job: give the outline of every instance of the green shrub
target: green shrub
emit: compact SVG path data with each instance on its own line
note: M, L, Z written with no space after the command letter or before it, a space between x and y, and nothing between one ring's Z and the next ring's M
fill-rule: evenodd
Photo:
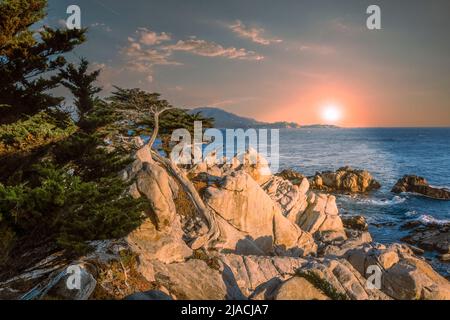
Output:
M22 237L32 234L36 227L45 230L46 236L57 241L59 246L82 253L87 248L85 242L91 240L97 240L122 237L138 227L142 221L142 213L146 205L142 200L136 200L125 194L126 185L117 178L105 178L97 182L85 182L66 168L57 168L49 164L35 166L37 178L33 184L29 182L14 186L5 186L0 183L0 214L3 218L2 224L9 227Z
M25 120L18 121L12 124L4 125L0 126L0 155L7 153L11 153L19 151L27 151L43 145L58 141L67 137L74 133L77 129L73 122L66 117L57 117L48 113L41 112L33 116L32 116Z

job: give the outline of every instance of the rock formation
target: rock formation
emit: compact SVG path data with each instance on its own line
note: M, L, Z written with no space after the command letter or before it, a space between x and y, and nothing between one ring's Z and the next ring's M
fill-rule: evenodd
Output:
M413 175L406 175L399 180L392 189L391 192L396 193L408 192L417 194L434 199L443 200L450 200L450 190L443 188L437 188L430 186L425 178Z
M401 299L450 299L449 282L434 271L426 261L415 256L412 250L405 245L394 244L388 247L373 242L364 219L358 216L341 219L334 196L311 190L308 179L298 176L294 179L289 174L274 176L261 169L268 165L261 157L253 166L236 158L232 165L217 163L213 157L189 170L189 177L204 177L202 184L193 184L182 169L155 156L150 149L142 149L135 155L135 161L120 175L131 182L130 194L147 199L151 207L142 226L122 239L91 242L94 251L73 261L60 252L53 254L26 271L10 279L0 281L0 297L14 299L128 299L132 300L209 299L241 299L264 300L313 299L326 300L333 299L378 300ZM323 189L344 190L364 193L377 185L366 173L345 169L342 174L334 174L330 182L321 176ZM67 289L68 267L79 268L83 290L75 291ZM381 271L381 287L377 288L368 287L369 266L378 266Z
M325 172L318 172L315 176L310 179L311 188L327 192L340 192L363 193L379 189L381 186L372 176L368 171L352 169L351 167L343 167L334 172L329 171Z
M418 221L415 223L408 223L403 226L403 229L411 229L410 234L403 238L402 237L402 241L419 247L425 250L430 251L436 251L442 254L450 254L450 223L442 224L424 224Z

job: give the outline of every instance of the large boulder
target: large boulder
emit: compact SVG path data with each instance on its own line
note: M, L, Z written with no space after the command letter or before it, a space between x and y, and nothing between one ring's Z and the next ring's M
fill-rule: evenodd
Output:
M262 186L271 199L277 203L281 210L282 214L288 218L288 220L298 225L301 229L310 233L325 236L330 239L345 239L346 237L344 229L336 203L336 197L324 194L319 194L309 191L309 182L305 177L299 185L294 185L289 181L277 176L274 176Z
M316 246L312 236L284 217L277 203L272 200L252 177L244 171L240 170L227 175L215 186L207 188L205 194L205 202L218 218L217 222L221 232L219 242L222 248L237 252L244 243L246 248L250 240L263 254L274 254L272 253L295 255L307 255L315 252Z
M446 254L450 253L450 223L439 224L435 223L431 223L425 224L418 222L416 226L411 229L410 233L406 237L402 238L402 241L419 247L425 250L430 251L436 251L442 254ZM408 224L403 227L406 229L412 224Z
M298 272L312 282L317 287L323 289L325 294L334 300L348 299L355 300L389 300L390 298L378 289L367 287L367 281L361 275L346 259L327 258L316 260L312 260L301 268Z
M192 255L192 251L182 239L182 230L178 227L174 227L168 232L162 232L157 230L153 222L148 218L141 226L126 237L126 241L135 253L139 255L140 259L140 268L144 274L149 270L146 270L148 263L155 259L165 263L181 262Z
M363 193L378 189L381 187L380 183L374 179L368 171L364 170L357 170L350 167L343 167L334 172L329 171L323 172L318 172L314 177L310 179L311 187L313 189L329 192L340 192Z
M433 199L444 200L450 200L450 190L443 188L437 188L430 186L425 178L413 175L406 175L399 180L392 189L391 192L396 193L400 193L407 192L419 194Z
M381 277L381 291L395 299L410 300L424 299L427 300L450 300L450 285L449 281L438 274L432 268L427 262L414 256L413 252L406 245L394 244L384 249L367 246L347 252L346 258L360 274L367 275L369 266L378 266L382 272Z
M306 259L289 257L251 256L245 256L233 254L224 254L219 256L222 266L224 277L229 281L237 284L243 294L246 296L256 300L273 299L277 288L284 281L294 276L299 268L307 263Z
M290 182L278 176L274 176L262 186L264 191L269 195L271 199L275 201L280 207L284 216L285 216L292 222L296 223L298 214L304 212L308 205L307 198L307 194L309 187L309 183L307 179L303 178L299 185L295 185Z
M176 213L175 205L173 200L174 196L172 179L168 175L167 171L157 164L144 162L142 168L137 174L137 178L135 184L135 188L140 194L148 199L153 212L152 218L154 219L157 229L161 231L170 229L179 218Z
M363 216L348 216L342 218L343 224L345 228L353 230L364 231L368 231L368 224Z
M304 277L294 277L281 284L276 293L275 300L329 300L331 299L327 296Z
M298 215L297 222L301 229L313 234L317 233L320 238L326 237L329 240L341 239L344 240L347 238L342 221L339 215L338 209L336 205L336 198L330 195L322 194L309 193L307 201L308 201L308 206L304 212Z
M228 281L225 278L218 269L214 269L207 265L205 261L197 259L192 259L182 263L166 264L155 262L153 266L155 271L155 275L156 281L170 292L172 296L179 300L213 300L236 299L243 299L244 297L236 284Z

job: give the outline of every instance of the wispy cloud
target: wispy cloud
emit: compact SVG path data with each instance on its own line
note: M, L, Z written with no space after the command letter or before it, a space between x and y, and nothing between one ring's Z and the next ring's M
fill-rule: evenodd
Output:
M180 65L181 63L170 59L172 53L170 50L162 49L158 47L153 47L151 46L161 42L171 40L166 37L166 34L158 34L150 32L143 32L140 29L140 38L136 39L132 37L128 37L128 45L121 50L126 62L125 68L131 71L146 74L146 77L149 82L153 82L153 67L157 65Z
M230 59L249 60L262 60L264 57L260 55L253 51L249 51L245 49L241 48L240 49L233 47L224 47L221 45L214 42L198 39L196 37L192 37L186 40L179 40L176 44L165 47L168 51L182 51L191 53L196 55L208 57L222 57Z
M258 44L265 45L269 45L275 43L279 43L283 41L280 39L271 38L264 36L265 31L263 28L255 27L251 27L246 25L239 20L237 20L227 26L227 27L240 37L243 38L249 39L254 42Z
M199 39L195 37L191 37L185 40L180 40L174 42L171 35L165 32L157 32L144 28L138 28L133 36L128 37L128 44L121 51L123 57L125 61L124 69L134 72L145 74L148 82L153 81L154 66L162 65L169 66L173 66L182 65L182 63L174 60L173 57L174 52L185 52L196 55L206 57L220 57L228 59L246 60L255 61L262 60L264 57L252 51L241 48L229 47L225 47L215 42Z
M137 28L139 29L135 32L137 36L137 39L130 37L129 40L133 42L138 42L141 44L150 46L153 45L159 44L165 41L170 41L171 39L171 35L165 32L159 33L150 30L146 28Z

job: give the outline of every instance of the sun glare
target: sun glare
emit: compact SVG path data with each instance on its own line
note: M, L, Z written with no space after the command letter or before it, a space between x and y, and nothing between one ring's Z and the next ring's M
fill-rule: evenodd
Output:
M342 115L340 108L337 105L331 104L323 107L322 112L322 116L323 120L329 123L334 123L340 120Z

